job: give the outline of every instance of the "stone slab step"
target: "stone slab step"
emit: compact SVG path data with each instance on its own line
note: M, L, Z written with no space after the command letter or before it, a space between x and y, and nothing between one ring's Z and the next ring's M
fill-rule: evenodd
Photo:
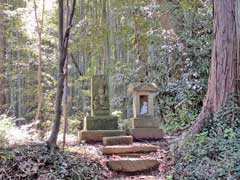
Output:
M101 142L103 138L103 137L120 136L126 135L126 132L122 130L83 130L78 133L78 137L79 141L84 140L87 142Z
M139 158L143 156L146 156L148 154L144 153L146 154L142 153L126 153L122 154L118 154L118 156L123 157L135 158Z
M133 136L134 139L150 139L157 140L162 139L164 134L162 129L156 128L135 128L130 130L130 135Z
M107 166L113 171L120 172L130 173L137 172L145 171L151 169L156 168L159 166L159 162L157 160L153 159L131 159L127 158L127 159L114 160L110 160L107 162Z
M103 145L107 146L116 145L129 145L133 143L133 137L131 136L114 136L112 137L103 137Z
M106 155L112 154L116 154L133 153L143 153L156 152L159 148L158 146L148 145L133 145L127 146L121 145L117 145L115 146L106 146L102 148L101 149L102 153Z

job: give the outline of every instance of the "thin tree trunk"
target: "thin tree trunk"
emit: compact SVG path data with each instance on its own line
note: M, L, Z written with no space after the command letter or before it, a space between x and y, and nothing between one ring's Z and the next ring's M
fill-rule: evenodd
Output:
M160 17L159 19L162 27L164 29L173 29L173 30L175 29L174 22L172 19L172 16L171 11L170 13L168 9L165 13L164 11L163 13ZM151 1L155 4L159 4L161 8L162 9L166 8L167 10L167 5L168 1L166 0L153 0Z
M75 8L76 0L73 0L71 10L68 21L67 22L67 27L63 37L63 18L64 14L63 9L64 5L63 0L59 0L59 50L59 55L58 74L57 93L56 97L55 110L55 119L52 127L52 131L47 143L52 151L56 148L57 139L60 127L62 111L62 101L64 85L64 67L66 59L68 52L68 43L70 35L70 31L72 26L72 22L75 10Z
M1 15L0 22L0 27L1 25L0 32L0 113L3 114L7 107L7 84L5 72L6 54L7 41L6 40L6 31L5 20L6 20L4 12L4 4L8 1L4 0L0 0L0 17Z
M67 132L68 126L68 55L66 56L64 72L65 77L64 84L63 101L63 110L64 124L63 139L63 143L62 148L64 151L65 145ZM66 10L66 17L68 23L69 15L69 0L67 0L66 7L67 5Z
M65 74L64 89L63 104L63 108L64 124L63 140L63 144L62 149L64 150L66 139L66 137L68 129L68 57L66 58L65 69Z
M37 13L37 7L36 0L34 0L34 6L35 20L37 25L38 43L38 64L37 81L37 92L38 102L37 109L35 117L35 120L39 120L39 118L41 111L43 97L42 96L42 85L41 87L42 79L42 38L44 22L45 4L45 0L42 1L42 7L41 20L40 22Z
M137 21L137 17L136 14L133 14L134 29L135 43L134 41L135 45L137 59L137 63L144 63L142 57L142 52L140 50L140 40L139 29Z

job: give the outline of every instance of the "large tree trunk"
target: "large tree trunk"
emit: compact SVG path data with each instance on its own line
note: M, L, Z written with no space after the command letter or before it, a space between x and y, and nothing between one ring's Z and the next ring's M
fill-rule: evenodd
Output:
M203 105L202 110L192 128L191 134L193 135L200 132L204 126L204 122L208 119L209 115L216 113L225 103L228 95L233 94L240 94L240 29L240 0L214 0L214 38L214 43L213 47L211 63L207 94Z
M4 113L7 107L7 83L5 75L6 53L6 48L7 44L6 37L6 31L5 20L6 20L4 12L4 5L6 2L6 0L0 0L0 28L1 26L0 31L0 114Z

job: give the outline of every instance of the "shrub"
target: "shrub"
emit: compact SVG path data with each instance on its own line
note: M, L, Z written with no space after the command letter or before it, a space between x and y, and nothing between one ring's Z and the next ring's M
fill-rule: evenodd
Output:
M8 142L7 139L6 135L7 137L7 132L10 128L14 126L14 123L13 118L8 117L4 115L1 115L0 118L0 147L4 147L7 146Z
M72 116L68 118L69 128L68 128L70 133L76 133L83 128L84 114L83 112L81 112L77 113L75 116Z

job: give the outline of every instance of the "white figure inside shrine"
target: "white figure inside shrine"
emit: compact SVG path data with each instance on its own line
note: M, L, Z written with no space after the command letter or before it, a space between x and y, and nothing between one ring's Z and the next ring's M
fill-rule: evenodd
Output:
M141 109L140 114L142 115L147 113L148 111L148 103L145 101L144 101L142 106Z

